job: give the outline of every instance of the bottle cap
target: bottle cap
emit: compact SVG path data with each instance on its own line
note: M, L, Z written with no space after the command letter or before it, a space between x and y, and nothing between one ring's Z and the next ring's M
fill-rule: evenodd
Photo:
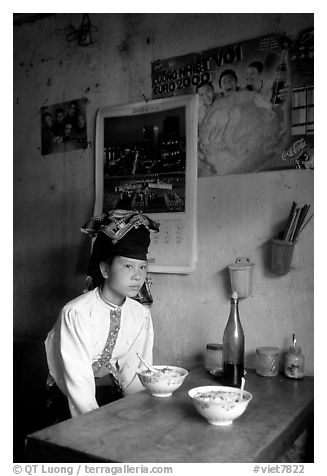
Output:
M234 291L232 294L232 298L234 299L238 299L238 295L237 291Z

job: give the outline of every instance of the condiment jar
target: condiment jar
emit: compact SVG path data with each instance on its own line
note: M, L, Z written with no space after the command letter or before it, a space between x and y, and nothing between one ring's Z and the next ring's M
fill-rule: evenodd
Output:
M206 370L218 375L222 374L223 368L223 345L216 343L208 343L206 347L205 360L205 366Z
M278 367L279 347L272 347L266 346L268 347L260 347L256 349L256 373L261 376L270 377L275 377L278 373Z
M292 345L289 349L285 356L284 372L287 377L295 379L302 379L304 376L304 369L305 359L301 351L301 346Z

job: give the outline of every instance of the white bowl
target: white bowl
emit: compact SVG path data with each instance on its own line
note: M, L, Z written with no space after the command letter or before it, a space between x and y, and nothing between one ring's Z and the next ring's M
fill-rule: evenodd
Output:
M193 388L187 393L191 398L196 409L210 424L220 426L226 426L232 424L234 420L243 414L252 398L252 394L246 391L243 392L243 398L241 402L238 401L240 393L240 389L238 388L222 386L203 386L199 387Z
M154 365L153 367L159 370L159 372L153 373L146 369L137 371L138 376L142 384L151 395L158 397L167 397L171 396L173 392L181 386L184 380L188 373L186 369L178 367L167 365Z

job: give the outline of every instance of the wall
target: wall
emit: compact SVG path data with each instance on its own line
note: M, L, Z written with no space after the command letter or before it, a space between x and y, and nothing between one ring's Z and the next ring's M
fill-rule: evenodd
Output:
M294 331L307 359L307 370L313 372L313 243L311 230L304 231L294 250L291 273L281 277L269 272L270 248L269 240L280 231L281 219L288 216L290 205L293 199L299 203L313 203L313 181L311 172L292 171L205 178L198 180L198 261L196 271L188 276L155 276L153 316L160 339L157 343L158 361L168 357L181 363L189 359L201 359L206 342L221 342L224 328L229 314L229 276L228 266L239 256L249 256L254 263L252 295L240 301L240 314L246 338L247 365L254 366L254 351L257 346L272 345L285 349L290 345Z
M68 300L79 294L83 288L89 245L87 238L80 231L80 227L92 214L94 195L94 136L95 114L99 107L138 101L151 95L151 61L207 49L257 37L266 33L281 32L295 38L301 30L313 26L313 14L90 14L95 28L92 45L85 47L65 40L71 26L80 27L82 14L56 14L49 17L14 27L14 330L18 339L43 339L55 320L60 307ZM198 261L196 270L190 275L153 275L153 317L156 335L155 348L155 362L190 365L203 359L203 349L208 341L221 341L223 329L229 312L227 266L238 256L250 256L255 263L253 294L239 304L246 337L247 364L253 365L253 351L257 345L277 345L284 349L290 344L291 334L295 332L305 354L307 371L313 373L313 225L308 226L296 246L291 274L277 278L268 271L269 240L279 229L280 222L287 217L292 200L313 205L313 173L308 171L293 170L221 177L199 178L198 183ZM40 107L82 97L88 98L88 127L90 144L88 149L45 156L40 154Z

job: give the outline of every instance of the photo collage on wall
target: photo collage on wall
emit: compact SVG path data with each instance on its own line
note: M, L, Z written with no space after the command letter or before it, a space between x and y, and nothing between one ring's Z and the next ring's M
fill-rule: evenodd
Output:
M198 132L198 176L206 176L256 172L292 168L313 169L314 104L313 99L314 78L313 69L314 56L313 41L313 31L309 30L302 33L296 41L274 34L251 40L169 59L152 62L152 99L196 93L199 97Z
M67 152L78 149L85 149L87 145L86 99L77 99L41 108L41 151L42 155L47 155L62 152Z

